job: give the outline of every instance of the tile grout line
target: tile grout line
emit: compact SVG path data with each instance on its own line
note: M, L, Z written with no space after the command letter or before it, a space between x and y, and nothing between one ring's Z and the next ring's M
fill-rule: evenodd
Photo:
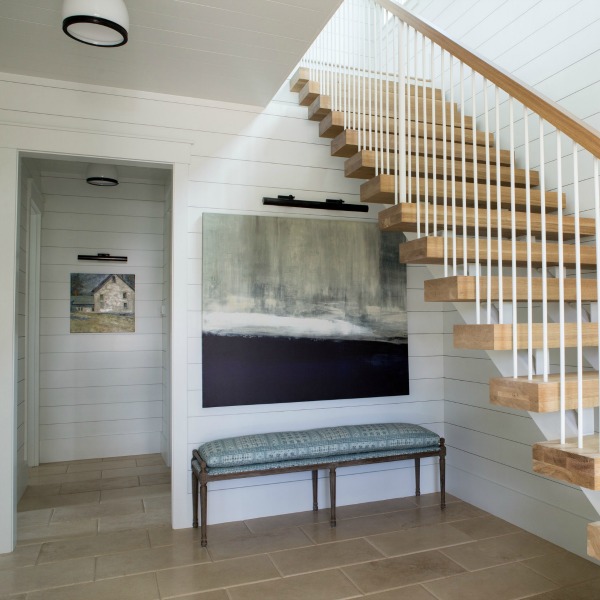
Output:
M358 591L361 596L365 596L366 592L361 589L358 585L358 584L353 581L346 572L345 572L343 567L339 567L335 569L335 570L339 571L344 578Z
M266 553L266 555L271 563L275 569L279 574L281 578L281 579L285 579L285 576L281 571L271 556L271 553Z

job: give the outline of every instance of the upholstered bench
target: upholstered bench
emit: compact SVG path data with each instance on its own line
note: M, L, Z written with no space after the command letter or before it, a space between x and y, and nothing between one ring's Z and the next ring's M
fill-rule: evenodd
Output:
M198 496L201 504L201 544L206 547L207 541L206 527L207 515L207 483L213 481L312 470L313 496L313 510L318 510L317 497L318 469L328 469L330 478L330 526L336 526L336 469L341 467L391 461L415 459L416 496L420 495L420 458L439 456L441 508L445 508L445 458L446 450L443 438L421 426L404 423L388 423L331 427L307 430L256 434L215 440L203 444L193 452L192 465L193 526L198 528Z

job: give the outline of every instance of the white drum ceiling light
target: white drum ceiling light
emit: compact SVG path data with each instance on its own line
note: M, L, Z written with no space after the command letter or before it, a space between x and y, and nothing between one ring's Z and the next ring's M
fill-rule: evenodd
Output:
M128 12L123 0L63 0L63 30L69 37L86 44L103 47L115 47L124 45L128 41L129 19Z
M86 179L87 183L91 185L102 186L115 186L119 184L117 170L115 166L106 164L90 164L87 170Z

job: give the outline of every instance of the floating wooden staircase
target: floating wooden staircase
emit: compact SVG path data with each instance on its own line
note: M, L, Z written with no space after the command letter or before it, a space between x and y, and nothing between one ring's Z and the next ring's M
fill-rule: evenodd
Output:
M394 204L378 213L381 231L419 232L422 236L400 245L400 263L436 265L477 261L497 265L500 244L504 268L511 266L514 257L518 269L527 266L529 260L533 269L558 265L561 251L565 266L596 270L596 248L588 244L575 247L576 224L574 216L563 216L561 225L556 211L564 209L565 195L535 189L540 183L539 172L511 167L511 151L496 148L494 136L475 129L472 117L460 114L457 106L444 101L442 92L429 86L383 88L383 105L392 105L400 92L412 99L405 123L407 158L406 200L395 204L399 194L395 171L400 168L396 133L401 127L392 110L377 111L349 96L347 104L360 111L360 116L333 110L330 96L321 95L319 82L309 80L309 70L301 67L291 79L291 91L298 92L300 104L308 107L308 118L318 123L320 137L331 139L331 154L344 160L345 177L365 179L360 188L361 202ZM491 285L490 302L498 302L501 282L506 303L514 282L517 301L560 301L560 280L548 276L545 293L540 274L529 280L520 273L518 277L479 277L479 294L475 276L458 275L425 281L425 302L476 302L487 298L487 285ZM600 491L600 458L597 436L589 436L580 450L575 442L541 442L533 446L533 471L542 475ZM545 379L541 376L491 379L490 400L492 404L525 411L544 413L560 411L561 384L558 373ZM454 338L456 348L491 350L513 350L513 329L511 324L455 325ZM598 372L584 372L581 396L584 408L598 406ZM566 410L578 408L578 375L567 373L563 381ZM589 526L588 552L600 560L600 522ZM598 323L582 323L583 346L598 347ZM582 302L597 302L597 280L582 279L580 292ZM544 231L548 244L543 258L542 245L534 241L528 249L526 241L510 239L512 226L519 237L529 232L539 240ZM578 298L574 279L563 279L563 301L572 303ZM595 236L595 219L579 218L579 236ZM559 347L559 324L549 322L547 330L548 348ZM565 323L565 347L577 346L577 324ZM527 348L530 336L527 324L517 326L517 349ZM541 323L532 324L531 339L535 348L541 348L545 339ZM456 227L452 234L445 237L440 232L442 223L450 221L452 212ZM370 79L362 85L377 86L377 79ZM472 237L477 230L479 239L463 239L464 233ZM564 245L558 246L560 224Z

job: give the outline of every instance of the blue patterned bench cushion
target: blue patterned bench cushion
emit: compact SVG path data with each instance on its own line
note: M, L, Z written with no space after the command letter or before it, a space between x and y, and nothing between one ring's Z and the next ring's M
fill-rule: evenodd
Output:
M323 463L329 462L331 457L348 457L367 458L370 453L389 452L394 455L419 451L426 452L439 449L440 438L437 434L421 426L403 423L375 424L332 427L299 431L279 432L241 436L216 440L201 445L197 451L206 463L210 473L217 474L216 469L230 469L234 472L258 470L262 467L270 469L316 463L318 458ZM247 470L239 467L252 465Z
M211 475L220 475L251 472L256 471L284 469L290 467L299 467L311 465L327 464L334 460L340 463L349 462L355 460L404 455L409 454L433 452L439 451L439 445L420 448L410 448L394 450L365 452L335 456L322 457L307 459L286 460L284 461L227 467L208 467L207 472ZM201 466L194 460L194 467L199 471Z

